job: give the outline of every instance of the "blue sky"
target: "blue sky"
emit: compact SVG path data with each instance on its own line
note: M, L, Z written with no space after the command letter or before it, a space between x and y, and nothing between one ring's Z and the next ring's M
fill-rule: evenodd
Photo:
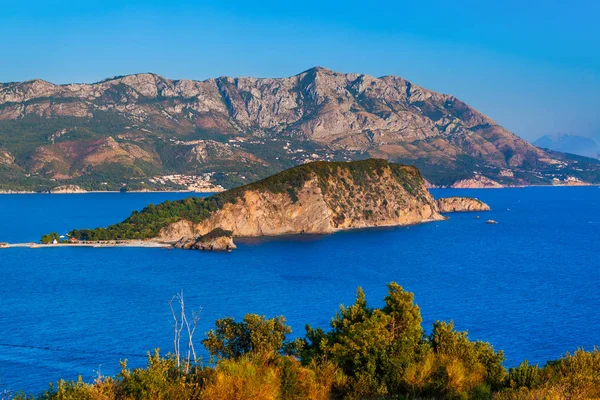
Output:
M455 95L526 139L533 140L546 133L564 132L600 137L600 1L508 0L492 2L486 1L430 0L426 2L378 1L307 1L299 2L271 1L112 1L32 1L0 1L0 82L41 78L55 83L94 82L110 76L152 71L170 78L203 79L225 75L238 76L279 77L293 75L318 64L342 72L357 72L376 76L399 75L429 89Z

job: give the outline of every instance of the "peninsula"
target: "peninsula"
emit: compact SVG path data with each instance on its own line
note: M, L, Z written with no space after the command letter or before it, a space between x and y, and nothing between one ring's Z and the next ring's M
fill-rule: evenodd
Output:
M74 230L69 233L70 240L84 242L145 241L164 244L172 244L179 248L226 250L235 248L232 238L300 234L326 234L345 229L408 225L445 219L441 212L490 210L486 204L476 199L464 198L436 201L426 187L426 183L417 168L376 159L351 162L313 162L289 169L257 182L236 188L205 198L190 197L180 201L167 201L157 205L149 205L140 212L134 211L126 220L105 228Z

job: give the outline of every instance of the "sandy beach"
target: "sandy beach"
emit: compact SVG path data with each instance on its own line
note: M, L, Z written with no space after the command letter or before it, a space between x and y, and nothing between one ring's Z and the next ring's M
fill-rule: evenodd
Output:
M48 248L81 247L103 248L120 247L132 247L155 248L170 248L171 244L162 242L135 240L127 240L129 241L109 242L103 242L99 243L95 242L75 243L44 244L31 242L21 243L13 243L3 244L0 248L31 248L35 249Z

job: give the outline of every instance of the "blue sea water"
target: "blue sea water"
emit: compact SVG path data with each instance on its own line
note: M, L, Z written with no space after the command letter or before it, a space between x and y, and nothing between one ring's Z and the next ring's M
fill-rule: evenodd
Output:
M381 306L388 282L395 281L414 293L428 331L435 320L454 320L457 329L469 331L470 338L487 341L505 351L508 367L526 359L540 364L581 347L588 349L600 344L600 249L600 189L596 187L549 188L539 187L489 190L433 190L435 196L465 195L477 197L492 205L491 213L452 213L450 220L413 226L346 231L331 235L284 237L236 241L239 249L228 254L141 248L0 249L0 389L22 389L36 393L58 378L74 379L80 374L89 381L98 373L111 376L119 371L118 361L127 358L131 367L144 365L146 351L160 347L164 353L172 350L171 314L167 301L183 288L188 308L202 307L200 333L206 332L217 318L255 313L269 316L284 315L296 335L303 335L305 323L326 328L341 303L352 304L357 286L363 286L371 306ZM105 225L122 220L131 210L164 200L182 198L189 194L158 193L148 194L0 195L0 241L19 242L37 240L42 233ZM497 225L484 224L489 218L499 221Z

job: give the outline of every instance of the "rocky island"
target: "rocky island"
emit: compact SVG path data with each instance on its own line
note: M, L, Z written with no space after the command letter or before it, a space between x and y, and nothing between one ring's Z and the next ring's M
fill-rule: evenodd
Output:
M474 198L460 197L449 197L447 198L442 198L437 200L438 208L441 213L459 212L478 211L489 211L490 207L485 203L480 200Z
M125 221L107 227L88 230L74 230L68 235L75 240L90 241L139 240L172 244L177 248L209 250L229 250L235 248L232 238L300 234L326 234L345 229L387 226L409 225L445 219L441 212L490 210L488 206L476 199L454 198L435 200L426 187L426 183L417 168L376 159L351 162L313 162L289 169L265 179L204 198L191 197L177 201L167 201L158 205L150 205L139 212L135 211Z
M175 243L173 244L173 248L181 249L204 250L209 250L228 251L236 248L236 247L232 239L232 231L227 231L220 228L216 228L208 233L191 239L186 237L183 237Z

